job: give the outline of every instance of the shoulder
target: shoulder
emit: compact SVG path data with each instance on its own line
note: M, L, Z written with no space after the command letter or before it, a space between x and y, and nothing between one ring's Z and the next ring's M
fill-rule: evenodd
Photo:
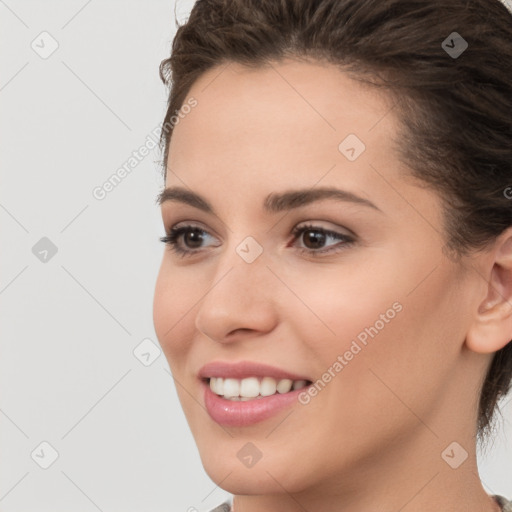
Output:
M512 501L507 500L506 498L500 495L493 495L494 500L499 504L503 512L512 512ZM221 504L212 509L206 512L232 512L232 499L230 498Z
M512 501L507 500L506 498L500 495L493 495L494 500L501 506L503 512L512 512Z

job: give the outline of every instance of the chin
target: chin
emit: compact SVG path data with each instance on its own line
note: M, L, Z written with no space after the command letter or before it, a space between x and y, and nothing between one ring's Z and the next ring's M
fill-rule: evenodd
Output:
M269 460L265 461L263 457L251 467L247 467L237 458L238 444L245 444L238 441L236 450L219 453L215 450L207 449L200 454L203 467L209 478L224 490L232 494L247 495L274 494L283 494L283 487L288 492L294 493L303 491L308 485L301 485L298 479L297 468L290 472L290 465L286 465L284 460ZM305 475L304 481L306 482L311 479Z

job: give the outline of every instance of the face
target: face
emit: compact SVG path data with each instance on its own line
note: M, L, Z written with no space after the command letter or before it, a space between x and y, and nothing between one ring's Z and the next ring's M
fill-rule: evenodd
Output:
M188 97L198 102L175 126L169 150L166 187L181 187L202 197L202 204L169 198L161 204L165 231L188 226L175 240L179 254L167 244L154 291L154 327L174 377L179 398L208 475L229 492L247 494L301 492L363 477L401 453L403 457L437 457L460 430L453 418L471 422L470 403L476 390L468 384L467 373L477 365L463 352L475 285L457 264L445 256L439 195L413 182L394 148L400 133L392 102L331 66L289 60L253 70L233 63L208 71L192 86ZM279 407L270 404L269 416L254 416L254 401L216 401L222 419L212 417L200 371L207 362L237 363L242 361L267 364L312 382ZM309 196L329 187L342 191L336 196ZM273 201L278 195L299 191L294 201ZM240 412L226 413L228 404ZM263 399L275 405L275 396ZM207 203L213 211L199 207Z

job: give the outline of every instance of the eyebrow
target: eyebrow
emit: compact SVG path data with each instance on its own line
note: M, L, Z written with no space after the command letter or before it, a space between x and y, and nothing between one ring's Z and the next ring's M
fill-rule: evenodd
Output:
M276 213L297 208L325 199L333 199L340 201L358 204L372 208L382 212L376 205L367 199L359 196L351 192L336 188L330 187L321 187L323 188L291 190L280 193L272 193L267 196L264 201L263 206L266 211L270 213ZM216 215L215 211L208 201L200 195L185 188L176 186L164 189L157 197L156 201L159 206L166 202L173 201L184 203L208 213Z

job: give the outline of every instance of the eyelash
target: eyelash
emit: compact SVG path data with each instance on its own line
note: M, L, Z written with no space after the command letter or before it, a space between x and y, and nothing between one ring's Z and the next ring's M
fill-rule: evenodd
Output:
M292 233L297 240L305 231L315 231L321 233L327 237L331 237L344 242L344 243L334 248L319 250L307 249L298 247L298 251L302 254L306 253L315 257L319 254L332 253L336 253L352 245L355 241L354 237L309 224L303 226L297 227L293 229ZM190 225L186 225L177 228L173 227L169 231L165 236L159 238L160 241L168 245L172 251L181 257L189 256L200 251L200 249L191 250L179 248L178 241L179 237L190 230L194 230L202 234L209 232L196 226Z

